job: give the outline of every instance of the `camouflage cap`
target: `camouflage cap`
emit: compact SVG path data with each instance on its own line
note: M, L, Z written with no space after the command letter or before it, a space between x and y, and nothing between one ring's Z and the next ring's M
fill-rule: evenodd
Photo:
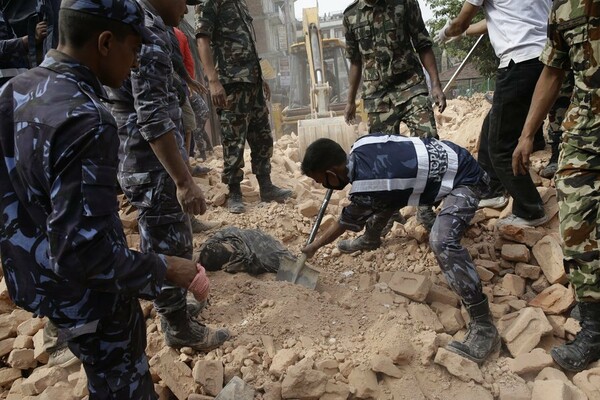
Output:
M137 32L141 35L144 42L148 42L152 34L145 26L145 18L143 8L134 0L62 0L60 9L67 9L95 15L109 19L115 20L131 26Z

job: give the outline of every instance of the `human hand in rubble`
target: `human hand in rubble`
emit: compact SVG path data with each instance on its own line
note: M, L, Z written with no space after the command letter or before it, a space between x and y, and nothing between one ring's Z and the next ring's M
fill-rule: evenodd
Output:
M512 156L512 168L514 176L522 175L526 175L529 171L529 158L533 151L533 140L526 138L520 138Z
M167 264L167 269L165 279L179 287L186 289L188 289L198 274L198 269L196 263L193 261L179 257L171 256L165 256Z
M344 112L345 122L350 125L355 124L356 120L356 106L355 102L348 102L347 104Z
M184 212L195 215L204 214L207 208L205 198L202 190L195 182L191 181L188 183L177 187L177 198Z
M440 113L444 111L446 107L446 98L445 94L444 94L440 84L436 85L433 85L431 92L431 96L432 96L435 103L438 107L438 109Z
M209 81L209 89L212 101L214 105L218 108L225 108L227 103L226 98L226 93L224 88L218 79L213 81Z

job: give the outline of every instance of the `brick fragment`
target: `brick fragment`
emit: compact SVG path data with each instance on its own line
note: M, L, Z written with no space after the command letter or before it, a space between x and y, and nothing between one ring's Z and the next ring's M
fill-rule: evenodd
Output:
M563 284L567 282L567 278L564 267L563 260L563 254L561 246L557 238L552 235L547 235L535 244L532 249L533 254L550 284L559 283Z
M521 244L503 244L501 251L501 257L506 260L510 261L519 262L523 262L527 263L530 259L530 250L525 245Z
M428 276L401 271L397 271L393 276L389 283L389 287L395 292L408 298L415 301L422 302L426 299L432 284Z
M574 291L570 287L568 288L560 284L555 284L545 289L532 300L529 302L529 306L541 308L546 314L553 314L555 315L562 314L575 304L575 298Z

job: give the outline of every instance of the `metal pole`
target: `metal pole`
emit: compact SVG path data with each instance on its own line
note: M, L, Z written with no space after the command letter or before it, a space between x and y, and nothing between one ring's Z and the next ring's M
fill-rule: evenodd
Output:
M443 92L446 92L449 87L451 86L455 79L458 75L464 68L467 62L473 53L474 51L482 40L484 36L483 34L479 36L479 37L467 55L454 73L443 89Z

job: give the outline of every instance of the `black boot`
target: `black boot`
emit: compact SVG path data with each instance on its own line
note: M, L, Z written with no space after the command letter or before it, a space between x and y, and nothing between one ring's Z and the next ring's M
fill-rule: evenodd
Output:
M551 148L552 152L548 163L544 169L540 172L540 176L548 179L552 178L555 174L558 168L559 148L559 143L551 143Z
M186 308L167 314L161 316L161 326L165 339L165 344L170 347L178 348L185 347L190 347L199 351L209 351L219 346L229 339L230 335L226 329L213 329L206 326L190 316Z
M395 221L403 225L406 222L404 218L399 212L400 211L395 211L390 218L381 233L382 238L388 235L391 230Z
M245 212L245 207L243 203L241 190L239 183L235 184L229 184L229 193L227 203L228 211L235 214L240 214Z
M364 234L352 240L343 240L338 243L338 249L343 253L352 253L361 250L373 250L379 248L381 244L381 240L382 232L390 219L391 212L385 212L381 213L375 214L367 220Z
M417 214L416 218L419 223L429 232L430 232L437 217L437 215L431 206L419 206L417 210Z
M489 309L488 299L484 295L484 299L478 303L469 305L463 303L467 310L471 319L469 323L468 330L462 342L453 341L447 346L447 350L451 351L477 363L481 363L494 351L499 348L500 342L500 338L497 330L493 323Z
M573 372L579 372L583 370L592 362L600 359L600 303L578 302L581 316L581 329L576 335L575 339L563 345L556 347L551 350L551 355L555 362L564 369Z
M283 202L287 199L292 195L292 191L287 189L283 189L276 186L272 183L269 175L257 175L257 179L259 184L260 190L260 197L263 202Z

